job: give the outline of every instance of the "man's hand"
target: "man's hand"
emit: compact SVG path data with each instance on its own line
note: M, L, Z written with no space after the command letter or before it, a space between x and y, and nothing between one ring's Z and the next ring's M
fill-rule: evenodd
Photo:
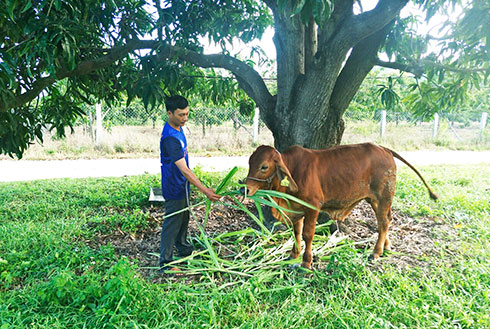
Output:
M184 158L181 158L175 162L176 165L179 169L185 178L186 177L189 181L190 183L197 187L200 191L206 195L209 200L214 201L218 201L221 197L220 195L216 194L214 190L203 185L194 173L188 167L186 162Z
M216 194L214 190L210 188L204 188L203 192L209 200L213 201L218 201L221 197L220 195Z

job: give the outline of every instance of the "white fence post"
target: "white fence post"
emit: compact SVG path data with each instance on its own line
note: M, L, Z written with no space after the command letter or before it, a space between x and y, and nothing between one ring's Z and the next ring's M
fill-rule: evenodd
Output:
M439 120L439 115L440 114L436 113L434 115L434 123L433 128L432 139L435 140L437 136L438 132Z
M258 136L259 120L259 108L255 108L253 120L253 127L252 142L254 145L257 144L258 140Z
M483 112L481 117L480 128L480 138L483 138L483 134L486 124L488 116L488 114L487 112Z
M385 134L386 128L386 110L382 110L381 113L380 131L380 137L383 138Z
M101 134L102 136L102 105L101 103L97 103L96 106L96 130L95 134L96 138L96 146L100 146L101 141L102 137Z

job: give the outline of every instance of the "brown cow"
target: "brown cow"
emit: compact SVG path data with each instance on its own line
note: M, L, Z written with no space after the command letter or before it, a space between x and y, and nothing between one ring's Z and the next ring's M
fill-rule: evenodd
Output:
M296 242L290 254L290 258L298 258L301 249L300 238L301 232L306 245L302 263L303 267L311 269L312 259L312 241L318 216L320 210L328 213L333 220L343 220L361 200L366 200L376 213L379 235L371 258L378 259L385 249L389 250L388 228L392 218L391 204L395 192L396 172L394 156L410 167L420 178L428 190L432 199L437 200L436 196L418 171L397 153L389 149L369 143L364 144L344 145L321 150L313 150L294 145L282 153L269 146L259 146L249 159L249 171L245 181L249 195L255 194L258 189L270 189L290 194L316 207L316 211L294 202L289 205L282 199L275 199L282 207L302 212L301 214L287 213L288 218L283 217L278 210L272 209L274 217L293 226Z

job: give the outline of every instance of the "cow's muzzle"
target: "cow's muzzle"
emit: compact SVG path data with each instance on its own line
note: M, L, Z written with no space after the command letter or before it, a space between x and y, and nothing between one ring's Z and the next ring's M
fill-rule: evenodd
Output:
M248 190L247 186L241 186L239 190L240 194L244 195L247 194L248 194ZM239 180L238 183L241 184L245 184L245 180L247 179L242 179L244 180Z

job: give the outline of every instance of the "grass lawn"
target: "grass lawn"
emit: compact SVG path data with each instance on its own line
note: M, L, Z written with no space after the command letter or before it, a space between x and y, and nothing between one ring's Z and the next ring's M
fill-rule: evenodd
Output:
M149 175L119 178L79 179L63 179L15 183L0 183L0 329L15 328L329 328L490 328L490 165L474 165L470 166L435 166L418 168L441 199L436 203L432 202L420 181L411 170L405 167L400 167L394 209L419 221L434 220L452 228L453 235L444 235L443 231L434 231L434 240L446 242L435 246L437 255L423 255L426 266L401 268L382 260L375 267L368 264L367 257L373 245L365 249L356 248L350 240L329 249L321 248L329 237L320 234L313 240L322 266L312 273L290 269L287 264L277 263L272 267L262 266L270 256L267 251L280 244L282 240L244 232L226 237L240 247L265 251L261 257L243 259L240 266L256 266L245 276L240 273L209 271L204 268L214 266L207 257L201 259L202 274L191 280L173 278L156 283L140 274L139 264L130 258L118 256L110 242L95 248L86 242L95 237L110 236L120 231L132 233L144 230L149 224L148 188L159 185L159 176ZM226 173L211 174L199 172L200 178L215 187ZM202 239L194 237L195 246L201 250ZM385 258L402 257L395 252ZM232 263L220 259L230 269ZM195 195L194 202L199 202L201 196Z

